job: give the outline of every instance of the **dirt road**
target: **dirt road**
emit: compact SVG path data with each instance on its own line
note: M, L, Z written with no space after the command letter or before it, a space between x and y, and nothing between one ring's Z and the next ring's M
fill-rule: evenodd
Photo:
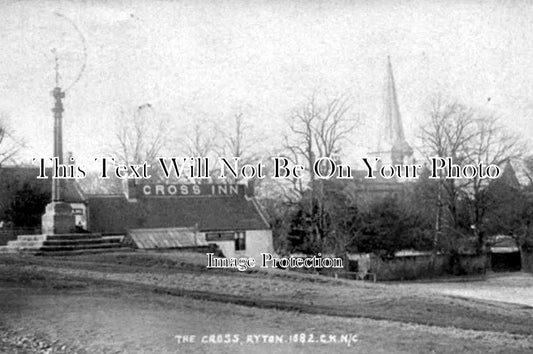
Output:
M528 353L533 349L533 336L527 332L527 320L532 318L530 309L507 304L468 301L472 322L466 322L458 315L457 326L453 326L454 314L466 309L463 301L441 295L435 299L427 298L419 288L388 291L395 288L386 285L288 279L257 274L213 274L194 271L171 271L159 262L134 266L127 264L132 257L108 257L64 259L0 259L0 340L0 350L9 353L217 353L387 353ZM239 305L219 299L212 301L197 300L189 293L185 297L160 292L161 281L170 289L196 290L200 296L214 289L219 293L252 295L258 299L283 300L306 304L313 301L330 304L330 308L364 314L380 307L383 320L333 316ZM507 322L497 324L491 329L475 330L468 328L469 323L489 323L486 317L491 314ZM224 340L227 333L237 342L231 344L202 342ZM274 290L262 297L258 294L272 286L277 287L279 297ZM191 339L195 335L193 343L179 343L178 339ZM427 304L438 304L447 301L428 312ZM313 339L313 343L301 343L299 339ZM221 279L212 285L212 277ZM404 299L416 295L410 303ZM141 259L134 255L133 260L138 263ZM279 339L283 343L267 343ZM330 343L320 343L321 338ZM356 306L361 301L365 306ZM350 290L353 300L349 301Z
M445 282L423 283L408 283L400 286L404 286L405 288L414 289L418 288L425 291L432 291L436 293L464 297L484 300L504 302L525 305L533 307L533 274L516 272L514 273L495 273L488 275L484 281L460 282Z

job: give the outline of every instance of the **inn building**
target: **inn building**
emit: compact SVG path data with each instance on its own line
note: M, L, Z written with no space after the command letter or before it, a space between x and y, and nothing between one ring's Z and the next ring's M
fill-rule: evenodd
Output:
M142 183L136 184L130 182L125 193L110 195L87 195L87 224L88 230L109 235L126 235L126 241L139 249L164 249L216 245L226 257L254 257L259 262L261 252L273 252L272 231L265 215L255 198L252 185L234 184L174 184Z

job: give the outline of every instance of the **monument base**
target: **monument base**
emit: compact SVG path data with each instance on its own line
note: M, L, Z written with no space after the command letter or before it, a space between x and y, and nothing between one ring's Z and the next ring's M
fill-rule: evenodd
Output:
M124 250L122 242L123 236L102 236L101 234L81 233L70 233L72 234L36 235L19 235L16 240L8 241L7 246L0 246L0 253L21 253L39 255L67 255L91 253L112 252Z
M51 202L46 206L45 213L42 217L42 233L46 235L76 233L75 217L72 212L70 204L62 202Z

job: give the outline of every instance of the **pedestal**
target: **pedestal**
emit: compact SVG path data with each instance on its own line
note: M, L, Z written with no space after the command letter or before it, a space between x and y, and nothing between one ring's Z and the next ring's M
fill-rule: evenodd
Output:
M73 215L70 204L62 202L51 202L46 207L45 213L42 217L42 234L47 235L72 233L76 231L75 219L75 215Z

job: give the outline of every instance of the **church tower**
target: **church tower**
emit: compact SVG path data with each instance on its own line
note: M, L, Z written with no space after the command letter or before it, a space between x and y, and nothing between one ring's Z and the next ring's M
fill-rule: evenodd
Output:
M406 158L412 157L413 150L405 139L404 131L396 91L390 56L387 59L387 68L385 81L384 98L384 106L377 146L377 150L375 155L381 157L382 163L403 164Z

